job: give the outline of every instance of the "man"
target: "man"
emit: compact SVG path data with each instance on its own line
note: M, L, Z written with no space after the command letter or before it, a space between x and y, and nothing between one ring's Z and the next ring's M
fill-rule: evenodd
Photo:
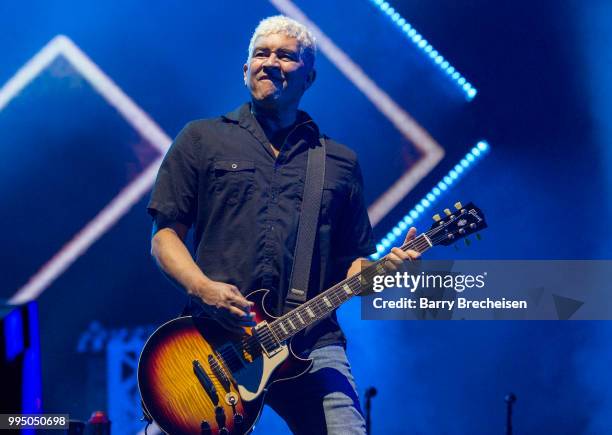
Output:
M247 63L243 67L245 84L250 93L250 102L219 118L191 122L179 134L162 163L148 208L154 219L152 253L164 273L189 294L189 303L186 312L193 315L212 316L228 328L251 325L250 305L242 294L260 288L271 289L276 313L282 313L292 266L300 209L311 205L301 203L309 147L319 146L319 128L306 113L298 110L300 99L316 78L314 37L304 26L284 16L276 16L262 20L250 40ZM364 434L365 430L354 382L345 353L345 340L334 314L305 331L301 339L303 355L314 359L313 369L299 379L273 384L266 400L286 421L294 433ZM360 260L373 252L372 232L363 198L361 172L354 152L326 137L326 170L308 297L312 296L360 270ZM396 265L419 254L394 248L388 259ZM184 242L187 232L194 226L195 262ZM416 230L412 227L407 238L413 238Z

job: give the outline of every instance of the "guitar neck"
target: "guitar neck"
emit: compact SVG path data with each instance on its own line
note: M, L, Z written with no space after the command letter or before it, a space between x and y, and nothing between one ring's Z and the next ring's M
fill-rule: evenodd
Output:
M315 297L277 319L269 324L272 331L278 340L285 341L310 325L320 320L332 312L345 302L354 296L360 294L370 286L374 277L389 272L385 267L386 257L383 257L358 273L342 281L321 293ZM429 249L433 245L426 232L400 247L403 251L412 250L422 253Z

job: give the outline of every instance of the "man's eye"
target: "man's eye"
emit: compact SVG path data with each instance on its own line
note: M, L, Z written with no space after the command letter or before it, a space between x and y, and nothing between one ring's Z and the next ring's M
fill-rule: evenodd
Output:
M264 52L258 51L260 52L255 52L253 56L256 57L266 57L266 54Z

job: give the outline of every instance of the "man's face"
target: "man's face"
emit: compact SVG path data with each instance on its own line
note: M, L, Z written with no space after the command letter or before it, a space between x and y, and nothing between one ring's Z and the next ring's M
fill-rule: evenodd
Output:
M253 100L265 107L276 107L280 108L298 104L304 92L314 80L315 74L313 69L305 65L300 56L300 49L298 41L294 38L281 34L273 34L259 37L255 41L253 51L248 63L243 66L245 82L251 93Z

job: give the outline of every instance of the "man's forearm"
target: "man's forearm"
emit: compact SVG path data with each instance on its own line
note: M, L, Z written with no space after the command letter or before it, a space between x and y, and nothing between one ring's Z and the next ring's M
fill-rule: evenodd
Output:
M151 251L151 255L155 258L158 265L166 277L178 286L191 294L205 282L210 281L196 264L187 248L179 236L174 229L166 227L158 231L154 236L152 240Z

